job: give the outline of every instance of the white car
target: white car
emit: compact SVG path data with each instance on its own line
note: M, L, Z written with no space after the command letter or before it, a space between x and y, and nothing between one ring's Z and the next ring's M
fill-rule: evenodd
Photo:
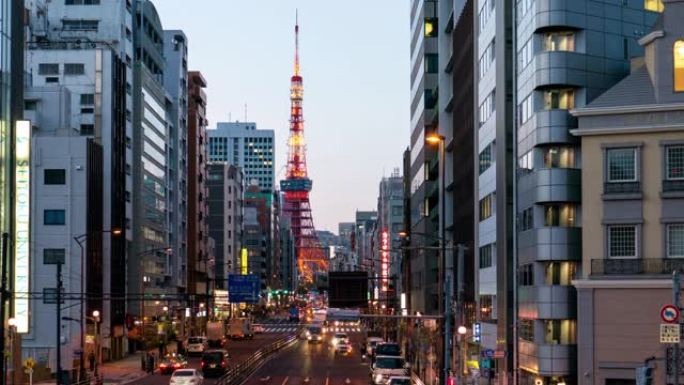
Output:
M391 376L388 381L388 385L412 385L411 377L407 376Z
M377 356L375 361L371 367L371 383L374 385L387 385L391 377L402 376L407 376L409 367L403 358L392 356Z
M189 337L186 344L187 355L196 354L201 354L208 349L208 339L205 337Z
M256 334L261 334L265 332L265 329L263 325L261 324L254 324L252 325L253 329L253 332Z
M336 333L332 339L332 341L331 341L333 346L336 346L341 343L348 343L349 341L347 334L343 333Z
M351 354L352 352L352 345L347 342L341 342L336 345L335 350L335 355L344 355Z
M194 369L180 369L175 371L174 371L170 379L169 385L202 385L204 379L202 375L198 370Z

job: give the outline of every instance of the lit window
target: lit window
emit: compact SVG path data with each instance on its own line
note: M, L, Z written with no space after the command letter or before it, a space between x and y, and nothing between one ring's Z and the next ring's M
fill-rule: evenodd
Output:
M545 207L545 221L544 225L547 227L575 227L576 212L576 208L574 204L547 204Z
M519 172L524 173L528 173L533 171L534 165L534 153L533 151L529 151L519 158L518 163L518 168Z
M522 318L518 320L518 337L521 339L532 342L534 341L534 320L528 319L522 319Z
M645 10L647 10L657 12L663 12L664 8L664 4L663 4L662 0L644 0L644 6Z
M576 343L576 320L544 320L545 328L545 344L562 344L564 345Z
M569 110L574 108L575 104L575 94L573 89L563 89L561 90L548 90L544 91L544 108L547 110L556 109Z
M612 226L608 226L608 256L611 258L633 258L637 257L637 227L634 225L616 225Z
M621 149L611 149L607 151L607 169L608 175L607 182L630 182L637 181L636 164L636 148L623 148Z
M575 40L573 32L550 32L545 35L544 40L544 49L547 51L575 51Z
M544 168L576 168L575 157L575 148L568 146L551 146L543 149Z
M550 286L553 285L568 286L572 285L572 280L575 279L577 266L574 262L551 262L546 266L545 277L545 284Z
M667 258L680 258L684 257L684 224L681 223L677 224L673 224L667 225Z
M437 18L425 18L425 37L433 37L437 36Z
M492 193L483 198L480 202L480 221L486 220L492 216L494 211L494 202L493 204L494 197L494 193Z
M680 40L675 42L674 49L674 88L675 92L684 92L684 40Z

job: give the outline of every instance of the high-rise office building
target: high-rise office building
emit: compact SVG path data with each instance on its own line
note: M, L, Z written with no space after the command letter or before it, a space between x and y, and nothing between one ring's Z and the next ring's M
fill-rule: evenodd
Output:
M399 278L401 274L401 254L396 247L396 241L400 241L400 232L403 232L403 189L402 178L398 169L395 169L390 177L384 177L379 184L379 189L377 213L377 250L375 259L380 268L376 270L380 278L379 284L381 295L385 300L385 304L389 307L394 307L399 304L398 301L401 285Z
M164 53L166 65L164 73L164 86L168 94L171 104L168 110L170 117L168 121L169 127L168 170L168 192L167 196L168 218L168 245L173 251L170 256L172 278L172 285L178 287L180 291L185 291L187 282L187 252L188 204L187 200L188 184L188 93L187 38L181 30L165 30L164 35Z
M270 130L256 129L256 123L250 122L219 122L215 130L208 130L209 142L209 160L214 161L228 162L242 168L244 173L246 186L256 182L262 191L274 191L274 164L275 154L274 131Z

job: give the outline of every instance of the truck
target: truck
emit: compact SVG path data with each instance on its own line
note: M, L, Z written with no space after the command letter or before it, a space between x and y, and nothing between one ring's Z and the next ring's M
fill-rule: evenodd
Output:
M254 334L251 322L248 318L234 318L230 320L229 327L228 336L232 339L253 339Z
M209 347L214 348L219 348L223 347L224 337L225 332L224 323L221 321L211 321L207 323L206 329L206 333Z

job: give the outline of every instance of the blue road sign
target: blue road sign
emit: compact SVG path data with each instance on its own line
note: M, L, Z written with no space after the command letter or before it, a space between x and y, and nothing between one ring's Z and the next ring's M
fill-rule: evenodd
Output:
M229 274L228 279L228 287L229 303L257 303L259 299L260 284L260 280L258 276L253 274L245 275Z

